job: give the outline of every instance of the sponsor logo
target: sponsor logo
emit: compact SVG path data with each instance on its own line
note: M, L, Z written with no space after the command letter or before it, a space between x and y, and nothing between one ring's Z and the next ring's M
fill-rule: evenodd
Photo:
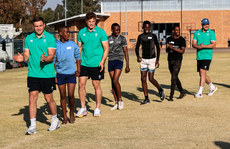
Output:
M30 40L30 42L33 42L33 40Z
M101 75L99 75L98 78L101 79Z
M97 35L99 34L95 33L95 37L99 36Z
M45 44L46 40L46 39L44 39L43 41Z
M85 32L83 35L84 36L86 36Z

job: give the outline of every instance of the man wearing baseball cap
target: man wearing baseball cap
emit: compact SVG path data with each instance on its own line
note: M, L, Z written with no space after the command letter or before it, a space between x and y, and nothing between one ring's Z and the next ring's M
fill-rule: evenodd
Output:
M213 54L213 50L212 49L216 47L216 40L215 33L211 30L209 28L209 20L206 18L205 18L201 20L202 29L199 30L195 32L192 44L193 48L196 48L197 50L197 59L196 57L197 63L197 72L199 72L200 78L200 86L199 90L195 95L196 98L200 98L203 97L202 94L203 89L206 82L210 87L210 90L208 94L208 96L209 96L213 95L216 90L217 92L217 87L213 85L208 75L207 76L207 72L211 63Z

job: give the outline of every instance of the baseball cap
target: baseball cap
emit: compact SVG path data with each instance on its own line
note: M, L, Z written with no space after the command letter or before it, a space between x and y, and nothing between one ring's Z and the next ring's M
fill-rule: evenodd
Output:
M209 20L206 18L205 18L201 20L201 24L204 25L205 25L209 24Z

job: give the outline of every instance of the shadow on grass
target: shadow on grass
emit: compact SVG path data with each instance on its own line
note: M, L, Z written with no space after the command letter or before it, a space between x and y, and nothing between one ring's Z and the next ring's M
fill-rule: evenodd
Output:
M213 82L213 84L221 86L228 88L230 88L230 85L226 84L219 83Z
M50 111L49 110L48 105L46 102L45 105L41 106L42 107L37 108L37 112L36 121L49 125L50 125L50 121L49 123L48 120L47 115L51 115ZM18 113L17 114L13 114L10 116L16 116L23 115L23 119L26 123L27 127L31 126L30 125L30 119L29 110L29 106L24 106L24 108L20 109ZM60 120L61 116L60 113L62 113L61 108L60 106L57 106L57 115Z
M214 141L214 144L219 147L221 148L219 149L230 149L230 143L221 141Z
M134 94L129 92L121 92L122 97L123 97L129 100L141 103L142 100L141 99L137 99L139 98Z

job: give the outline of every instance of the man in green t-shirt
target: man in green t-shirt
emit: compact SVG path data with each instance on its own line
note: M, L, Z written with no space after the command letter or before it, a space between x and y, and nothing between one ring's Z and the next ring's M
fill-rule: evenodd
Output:
M104 77L104 66L109 50L108 39L106 34L104 30L97 26L96 25L96 14L92 12L86 14L86 21L87 27L84 28L79 31L78 38L78 45L80 49L81 53L81 66L79 80L79 95L81 103L81 109L77 112L77 116L80 117L86 116L88 113L85 104L85 100L86 92L85 88L87 80L90 78L92 79L92 83L94 87L95 91L96 101L96 108L94 111L94 116L97 117L101 116L100 107L101 106L102 92L100 82Z
M211 30L209 28L209 20L206 18L205 18L201 21L202 27L203 28L195 32L192 44L193 48L196 48L197 50L197 71L199 72L200 78L200 86L199 90L195 95L196 98L201 98L202 96L203 98L202 93L205 83L209 84L210 88L208 95L209 96L213 95L216 90L217 92L217 87L213 85L208 75L207 74L208 69L209 71L210 62L211 64L213 54L213 50L212 49L216 47L216 40L215 33Z
M53 98L53 90L56 90L55 81L55 73L53 60L56 50L56 42L54 37L50 34L44 30L45 24L42 17L35 17L33 20L33 25L35 32L27 36L25 40L25 48L23 57L19 52L14 58L15 61L20 62L29 60L28 67L28 72L27 85L29 89L29 106L30 120L31 124L25 134L34 134L37 132L36 125L37 101L39 92L42 92L46 101L48 104L52 115L51 124L48 130L51 131L55 130L60 127L59 119L57 117L57 110L56 103Z

